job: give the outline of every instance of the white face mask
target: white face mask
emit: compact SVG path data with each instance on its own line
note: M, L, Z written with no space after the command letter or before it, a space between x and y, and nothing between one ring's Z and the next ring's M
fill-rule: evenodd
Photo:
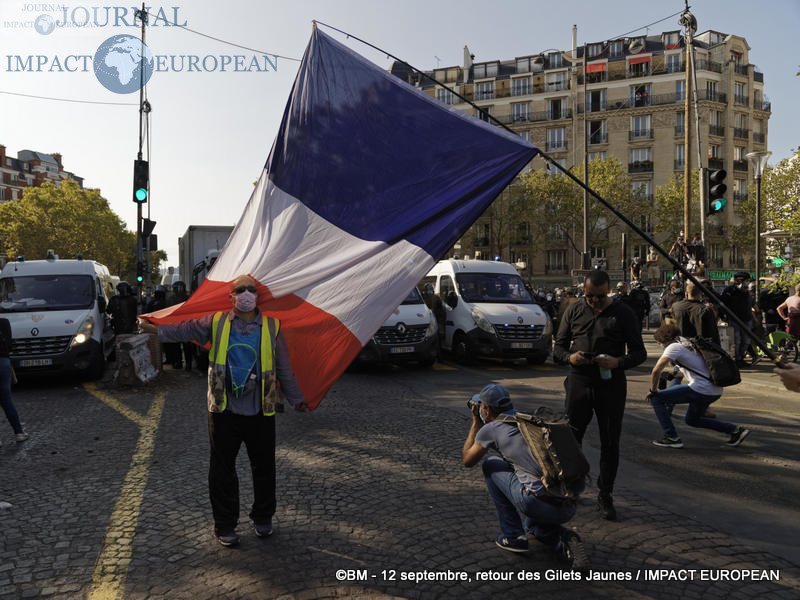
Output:
M256 307L256 294L248 291L235 295L234 303L234 307L241 312L250 312Z

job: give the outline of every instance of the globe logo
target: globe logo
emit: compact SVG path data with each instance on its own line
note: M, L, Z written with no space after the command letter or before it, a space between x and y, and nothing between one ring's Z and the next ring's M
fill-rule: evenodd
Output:
M153 57L151 51L139 38L129 35L117 35L109 38L100 45L94 57L93 66L95 74L99 82L109 91L120 94L126 94L138 91L142 84L148 83L153 71ZM144 50L144 71L142 71L142 54Z
M36 31L40 34L44 35L48 35L53 32L56 26L54 18L48 14L40 14L36 19L34 23L34 27Z

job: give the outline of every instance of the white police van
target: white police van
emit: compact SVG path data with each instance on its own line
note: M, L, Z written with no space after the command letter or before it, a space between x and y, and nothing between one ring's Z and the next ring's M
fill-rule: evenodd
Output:
M422 366L431 367L437 359L439 352L439 338L437 330L437 324L432 312L424 302L420 293L415 287L397 308L393 312L365 346L356 358L356 363L381 362L397 363L416 362Z
M507 263L479 260L440 260L420 283L428 291L425 295L436 316L439 327L443 332L442 347L453 352L457 360L467 363L475 354L506 359L525 358L532 364L544 363L551 351L553 330L551 320L539 305L535 304L514 266Z
M20 257L18 261L7 263L0 273L0 315L10 321L12 334L10 360L18 374L41 372L82 371L97 379L102 375L106 361L115 349L115 335L106 312L108 291L112 289L112 279L106 266L90 260L61 260L56 257L40 260L26 261Z

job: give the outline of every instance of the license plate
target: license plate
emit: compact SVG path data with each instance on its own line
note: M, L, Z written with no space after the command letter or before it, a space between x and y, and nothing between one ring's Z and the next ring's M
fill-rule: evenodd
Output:
M19 365L21 367L30 367L51 366L53 363L52 359L23 359L25 360L20 360Z
M405 347L393 347L389 349L389 352L398 354L403 353L411 353L415 350L413 346L407 346Z
M514 349L531 349L533 346L533 344L528 342L514 342L516 343L511 343L511 348Z

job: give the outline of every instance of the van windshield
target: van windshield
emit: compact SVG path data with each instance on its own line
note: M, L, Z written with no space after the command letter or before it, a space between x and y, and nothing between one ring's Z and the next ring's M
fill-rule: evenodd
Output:
M415 286L401 304L404 305L416 305L424 303L421 295Z
M0 310L4 312L27 312L83 309L92 307L95 297L94 279L88 275L62 275L48 275L5 277L0 279Z
M520 276L515 274L495 273L463 273L455 275L460 294L465 301L473 303L497 303L532 304L533 300L526 289Z

